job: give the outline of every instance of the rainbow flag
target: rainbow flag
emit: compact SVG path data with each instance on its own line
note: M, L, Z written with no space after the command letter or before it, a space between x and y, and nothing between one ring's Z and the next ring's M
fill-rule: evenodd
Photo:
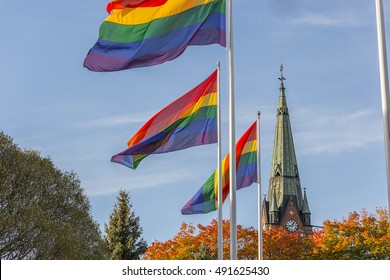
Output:
M256 121L244 134L236 144L236 170L237 190L249 186L254 182L258 182L257 173L257 136ZM192 214L205 214L217 210L218 202L218 168L207 180L196 193L183 207L181 211L183 215ZM222 160L222 184L223 202L229 193L229 154Z
M90 70L99 72L114 71L160 64L174 59L183 53L188 45L200 45L219 44L226 47L226 0L132 0L117 0L109 3L106 11L112 12L101 25L98 40L88 53L84 61L84 66Z
M111 161L119 163L133 169L137 167L141 160L151 154L157 154L175 151L195 146L214 143L217 143L217 69L209 77L200 84L167 106L151 118L128 142L128 149L112 157Z

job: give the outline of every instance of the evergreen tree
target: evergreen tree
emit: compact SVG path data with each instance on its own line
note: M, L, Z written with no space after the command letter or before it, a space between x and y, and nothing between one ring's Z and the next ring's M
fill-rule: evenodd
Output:
M145 240L141 238L142 230L140 226L140 220L138 216L135 216L134 211L132 211L132 204L130 203L129 194L124 191L120 191L113 211L110 216L109 225L105 225L105 238L110 255L110 259L117 260L129 260L140 259L147 249L147 244Z

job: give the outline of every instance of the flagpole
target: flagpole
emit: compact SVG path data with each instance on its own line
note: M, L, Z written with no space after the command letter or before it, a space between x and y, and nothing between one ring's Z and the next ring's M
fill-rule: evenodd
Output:
M261 186L261 159L260 138L260 115L261 115L260 111L258 111L257 116L257 161L258 165L257 167L258 189L258 260L262 260L263 258L263 253L262 234L262 207Z
M223 231L222 208L222 204L223 200L222 195L222 182L221 149L221 109L220 86L220 63L218 60L217 65L217 109L218 107L217 116L218 121L217 124L218 150L217 154L218 158L218 195L217 193L218 201L218 230L218 260L223 260Z
M386 162L387 181L388 199L388 210L390 214L390 149L389 145L390 141L390 134L389 136L390 126L389 128L390 123L388 111L389 103L389 85L388 76L387 55L386 46L385 27L383 11L383 4L382 0L376 0L377 29L378 39L378 47L379 57L380 73L381 89L382 109L384 125L385 156Z
M229 191L230 195L230 260L237 260L237 233L236 210L236 162L235 139L235 113L234 90L234 67L233 44L233 25L232 4L232 0L227 0L227 44L228 66L228 80L229 102L229 151L230 155L229 160L229 175L230 187Z

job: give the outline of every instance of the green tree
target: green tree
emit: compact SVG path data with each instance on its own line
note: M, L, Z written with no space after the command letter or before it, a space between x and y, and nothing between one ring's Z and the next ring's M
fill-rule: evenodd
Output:
M110 255L110 259L121 260L129 260L140 259L147 249L147 244L145 240L141 238L142 230L139 217L135 215L134 211L132 211L132 205L130 202L129 194L124 191L120 191L113 211L110 216L109 225L105 225L105 238Z
M14 144L11 138L0 131L0 259L100 259L105 257L104 243L98 226L90 216L90 204L81 187L80 182L76 174L72 172L63 172L56 168L50 158L42 158L38 152L30 150L22 150Z

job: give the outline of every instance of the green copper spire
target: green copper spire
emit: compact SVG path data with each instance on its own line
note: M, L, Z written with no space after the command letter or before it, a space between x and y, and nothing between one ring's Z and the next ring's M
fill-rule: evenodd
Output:
M304 197L303 201L302 218L303 224L309 226L311 225L311 213L309 207L308 201L306 193L306 188L304 188Z
M278 208L285 209L288 199L292 196L299 210L301 211L303 206L302 193L295 151L286 98L284 82L286 80L283 75L283 65L280 66L280 76L279 101L277 111L275 132L274 141L273 153L270 176L268 193L268 197L270 200L270 205L274 205L274 192L276 195L276 204Z
M286 89L284 84L285 78L283 74L283 64L280 67L280 79L279 98L277 110L273 152L268 192L268 197L269 201L264 200L262 212L266 227L281 227L290 232L298 232L302 237L302 234L312 234L311 216L306 191L302 194L300 179L294 145L288 107L286 97Z
M306 193L306 188L304 188L304 194L303 205L302 214L311 214L309 207L308 201Z
M270 202L270 211L269 209L270 215L270 222L273 223L278 223L279 221L279 216L280 212L277 206L276 201L276 196L275 189L273 193L273 198Z

